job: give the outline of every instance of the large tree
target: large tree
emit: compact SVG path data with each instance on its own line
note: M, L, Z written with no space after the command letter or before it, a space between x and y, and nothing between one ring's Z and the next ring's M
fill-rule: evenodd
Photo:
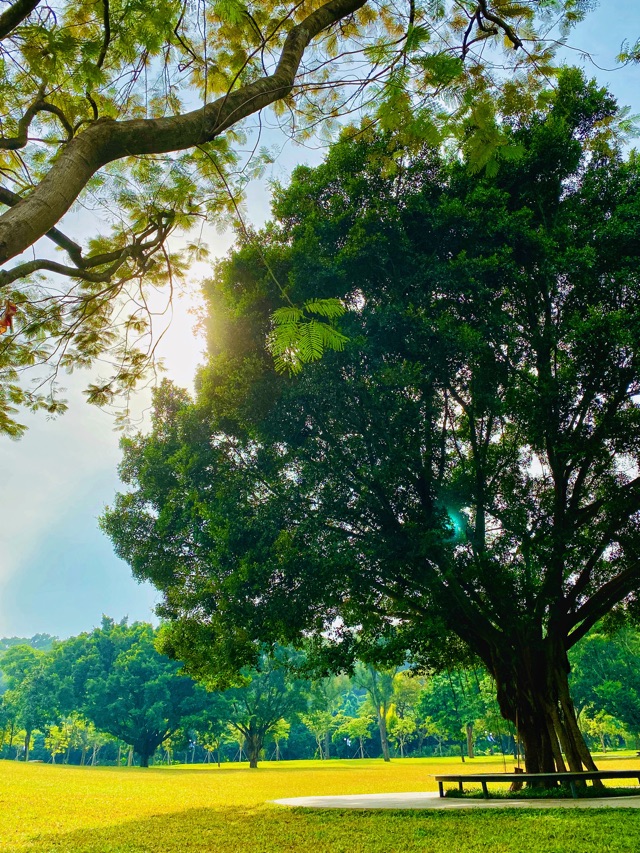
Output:
M121 475L127 487L103 522L121 556L165 593L162 613L177 622L175 652L188 659L208 646L232 667L261 640L334 635L334 663L358 648L411 654L429 667L477 654L495 680L500 711L520 732L529 771L595 766L578 728L568 685L568 651L613 607L633 605L640 580L640 406L639 170L637 156L621 157L612 134L618 109L610 96L571 70L564 74L547 110L504 127L511 153L494 175L473 173L464 162L429 149L413 158L390 136L341 142L319 169L299 169L289 189L276 193L273 224L222 264L210 289L213 357L201 378L197 404L167 384L157 396L153 433L126 441ZM349 309L341 325L350 343L293 378L276 374L263 346L280 293L277 281L297 301L338 295ZM277 316L285 327L300 325L295 309ZM380 171L391 150L397 167Z
M89 365L103 355L102 375L87 390L90 401L107 405L118 392L129 392L153 356L152 314L162 311L154 292L163 286L169 294L191 258L207 250L198 235L183 253L168 238L235 210L239 189L271 155L261 150L260 128L274 118L260 112L274 104L287 134L302 137L320 121L363 109L374 123L401 124L407 140L436 139L441 133L459 133L484 164L502 147L500 130L493 118L493 94L505 61L512 70L506 98L515 110L530 107L535 83L550 73L548 49L536 36L537 25L566 27L579 18L588 0L538 0L517 4L501 0L444 0L391 4L357 0L243 2L239 0L161 0L152 4L135 0L64 0L52 7L41 0L13 0L0 14L0 203L7 208L0 216L0 295L18 305L13 330L7 328L0 349L0 429L17 435L16 406L45 407L51 414L64 408L54 382L59 370ZM23 370L31 381L34 365L41 365L41 385L21 380ZM444 110L440 96L445 88L454 109Z

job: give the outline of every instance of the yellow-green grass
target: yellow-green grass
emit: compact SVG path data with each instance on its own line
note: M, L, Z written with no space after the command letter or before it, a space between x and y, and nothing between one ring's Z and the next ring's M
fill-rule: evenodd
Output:
M83 768L0 761L0 851L18 853L114 853L270 853L276 851L351 853L490 853L628 853L640 851L640 810L626 809L543 810L391 811L294 810L269 804L271 799L294 796L436 790L431 773L495 772L503 768L502 758L479 758L462 765L459 759L398 759L388 764L375 760L264 763L256 772L243 765L204 766L142 769L130 768ZM639 758L616 755L597 758L602 768L638 767Z

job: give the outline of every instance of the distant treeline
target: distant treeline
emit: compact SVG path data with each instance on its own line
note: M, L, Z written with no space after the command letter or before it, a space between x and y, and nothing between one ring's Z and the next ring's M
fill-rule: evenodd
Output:
M247 760L255 767L260 759L391 757L458 754L463 760L479 754L516 755L519 748L512 730L500 715L491 678L478 666L418 676L405 667L380 669L358 661L353 672L314 680L305 676L305 656L300 652L281 647L261 656L254 669L243 669L237 684L223 692L210 690L183 673L180 664L155 651L157 632L151 625L104 618L100 628L62 642L46 634L0 639L0 758L78 764L208 763ZM637 745L640 728L640 633L627 627L612 636L594 630L578 647L572 659L572 686L583 731L592 746L601 750Z

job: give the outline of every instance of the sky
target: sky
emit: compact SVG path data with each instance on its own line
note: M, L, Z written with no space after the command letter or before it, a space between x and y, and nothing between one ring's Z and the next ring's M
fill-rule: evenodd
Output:
M19 442L0 436L0 470L2 474L0 541L0 636L29 637L36 633L47 633L63 638L94 628L104 614L120 619L154 621L153 608L159 596L149 584L139 584L132 578L129 567L114 555L110 542L98 529L97 518L118 490L119 437L110 415L84 403L81 391L86 378L77 373L65 382L70 410L57 420L47 420L43 415L25 416L29 431ZM587 52L601 69L613 68L622 43L640 38L640 4L635 0L604 0L573 33L569 43ZM159 350L166 363L169 378L190 389L195 369L202 359L203 343L194 333L190 307L197 302L199 273L194 272L190 286L193 295L177 299L172 322ZM246 208L249 221L258 226L269 216L268 177L282 179L296 162L318 163L321 153L288 145L271 174L250 188ZM640 113L640 65L607 73L583 59L579 51L566 51L566 56L610 88L622 104L630 105L633 113ZM211 255L218 258L228 251L232 239L211 229L208 238ZM149 404L148 391L138 396L135 407L142 413Z

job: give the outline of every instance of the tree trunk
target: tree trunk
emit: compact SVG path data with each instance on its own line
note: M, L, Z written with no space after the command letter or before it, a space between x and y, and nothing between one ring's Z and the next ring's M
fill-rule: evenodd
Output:
M149 754L144 753L140 753L140 767L144 768L148 768L149 766L149 758L150 758Z
M474 759L474 752L473 729L473 723L467 723L466 726L467 753L467 754L470 759Z
M258 766L258 762L262 745L262 739L259 734L251 733L245 740L245 752L247 753L250 768L256 769Z
M563 645L547 637L539 642L529 642L517 647L493 648L491 661L486 661L496 681L498 701L502 715L514 725L524 749L526 771L530 773L565 771L598 770L578 726L574 707L570 696L568 683L569 665Z
M30 746L32 730L28 728L26 731L24 744L25 752L25 763L29 762L30 750Z
M390 762L390 753L387 732L386 719L385 715L378 710L377 713L377 718L380 737L383 757L385 762Z
M324 759L330 759L330 754L331 734L329 730L325 732L324 741Z

